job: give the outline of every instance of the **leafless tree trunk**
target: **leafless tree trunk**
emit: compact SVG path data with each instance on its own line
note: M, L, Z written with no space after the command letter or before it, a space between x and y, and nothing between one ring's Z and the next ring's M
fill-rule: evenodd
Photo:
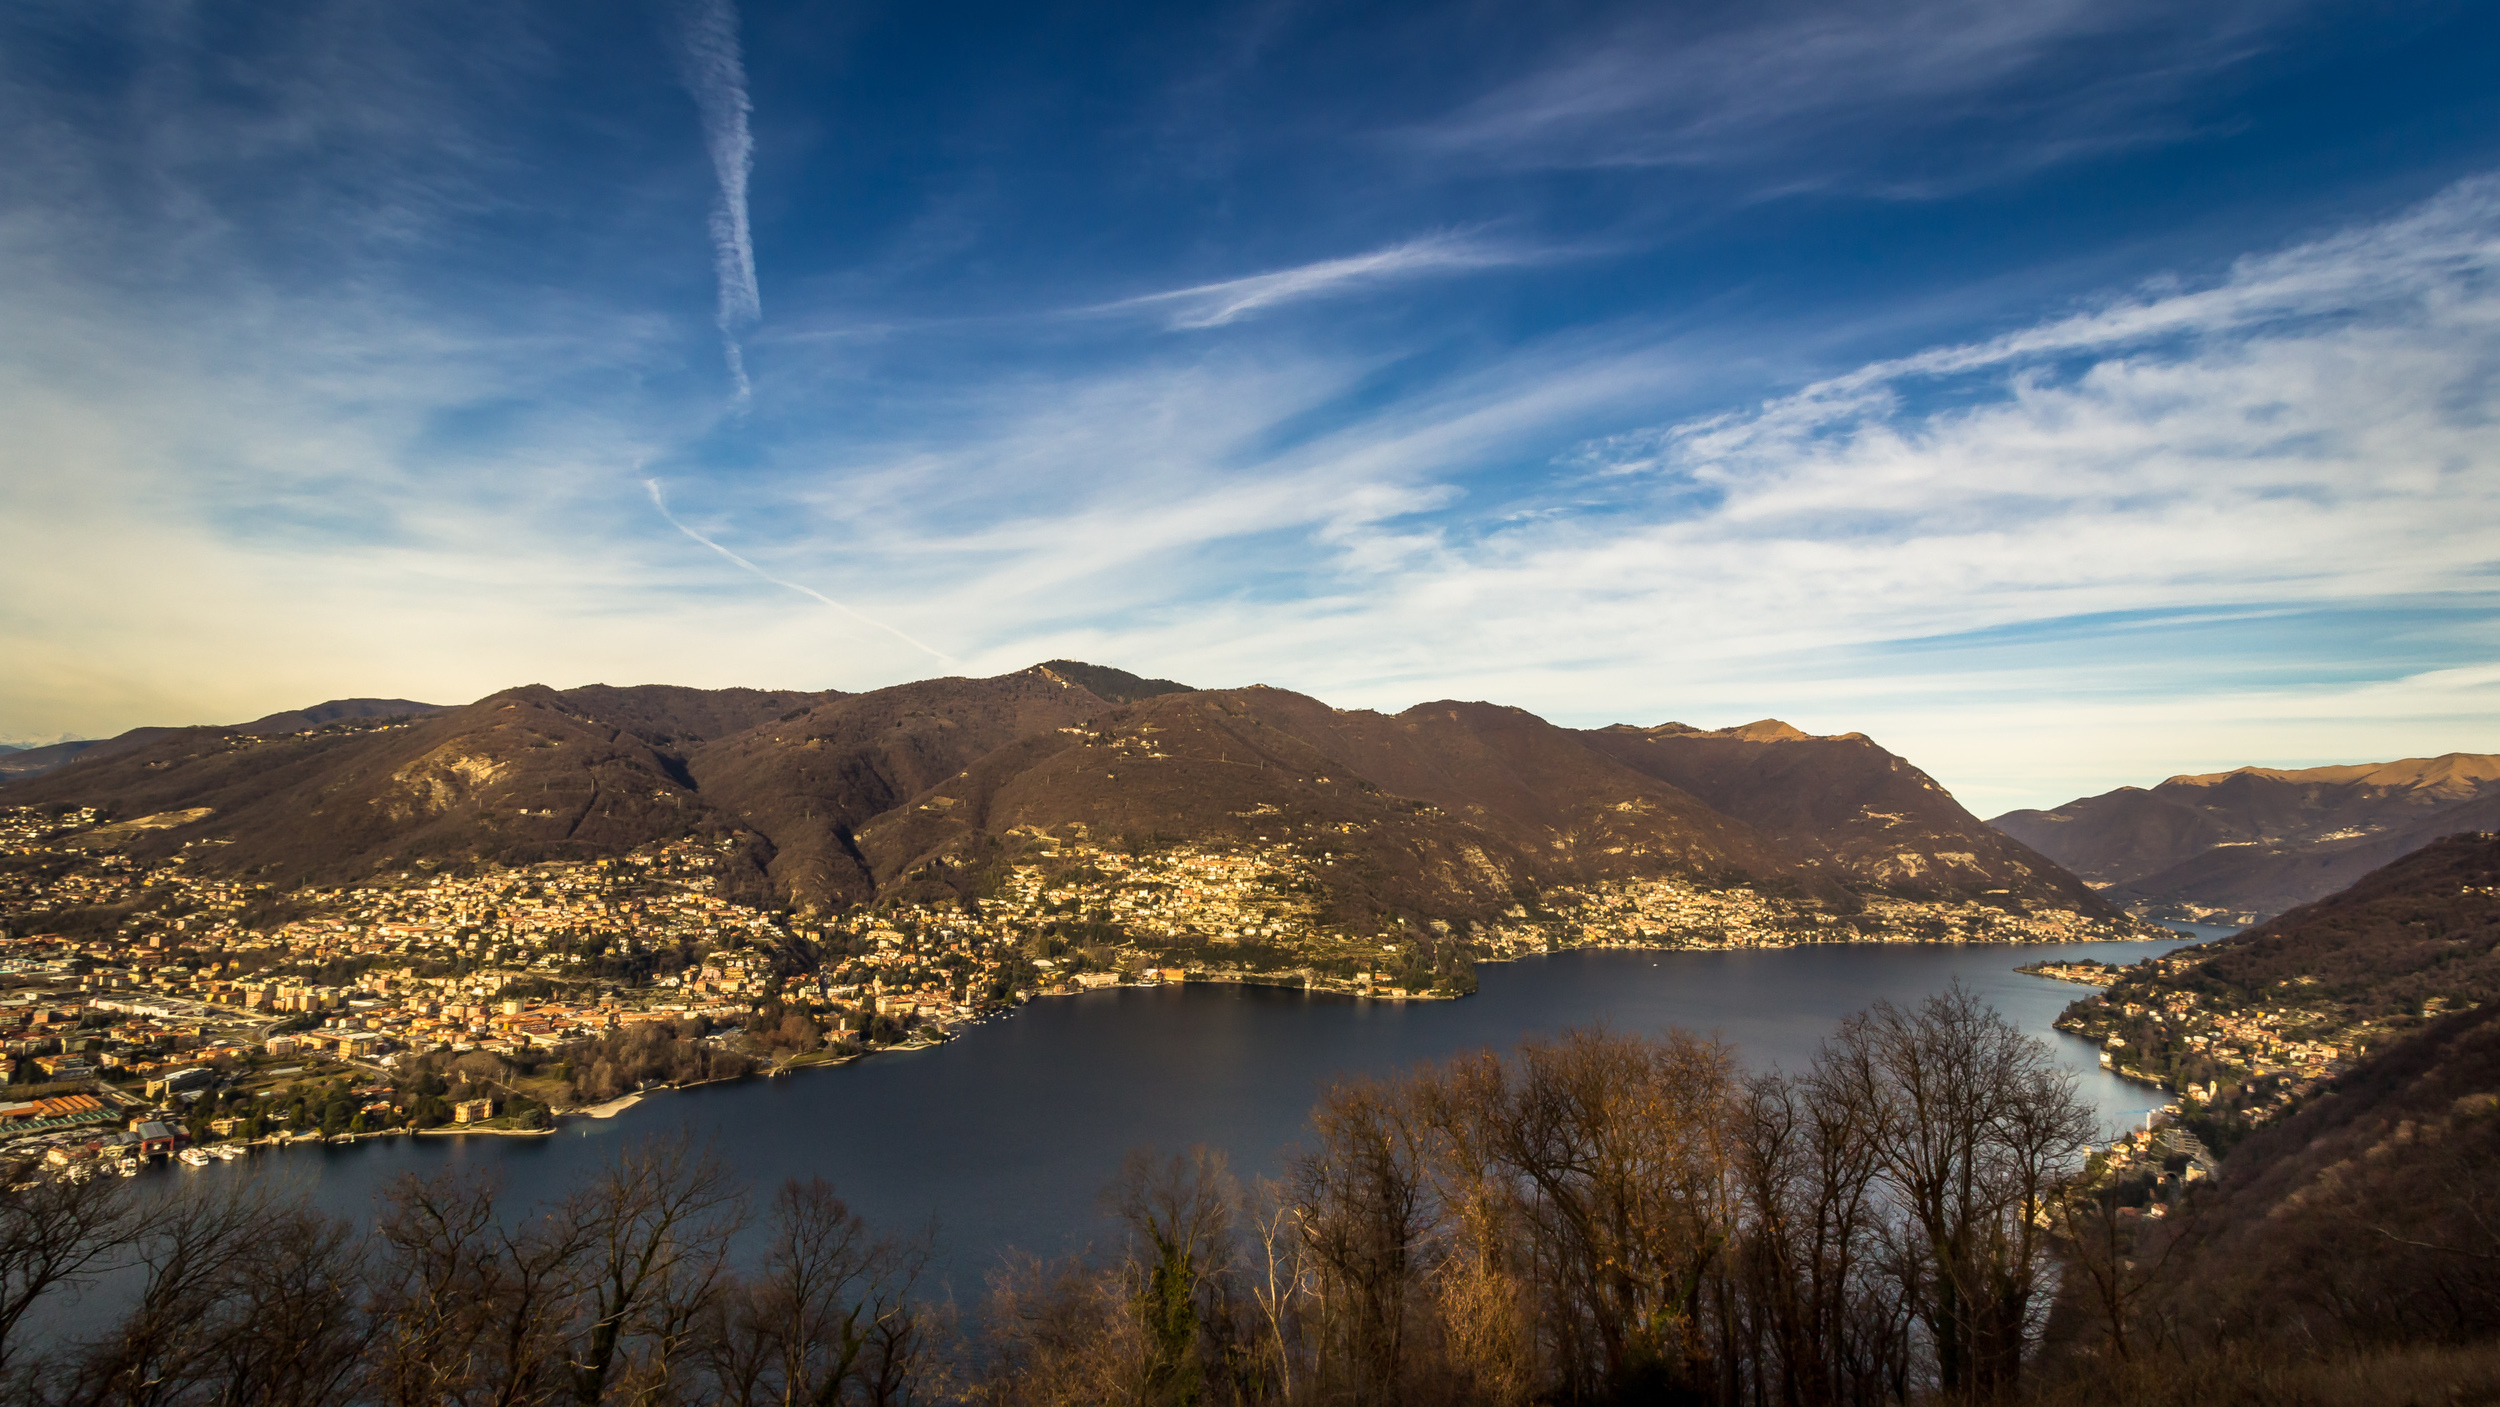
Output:
M1369 1083L1336 1087L1324 1095L1312 1118L1321 1146L1293 1160L1289 1180L1302 1213L1304 1252L1317 1274L1322 1347L1313 1386L1323 1393L1369 1404L1394 1404L1402 1400L1411 1309L1426 1271L1427 1196L1416 1134L1396 1090Z
M56 1289L81 1287L126 1258L152 1228L152 1211L132 1196L130 1184L119 1178L96 1178L81 1182L37 1172L26 1184L0 1185L0 1383L15 1377L23 1364L18 1328L31 1307Z
M600 1407L624 1367L641 1398L662 1392L680 1366L680 1354L724 1277L726 1245L738 1226L739 1201L733 1181L715 1154L678 1137L655 1140L620 1152L585 1190L566 1200L558 1218L584 1237L583 1324L577 1332L571 1364L573 1395L581 1407ZM640 1361L628 1361L637 1336L643 1341Z
M2047 1206L2090 1144L2091 1113L2039 1042L2025 1036L1958 983L1912 1010L1882 1002L1849 1020L1817 1059L1814 1081L1869 1129L1887 1193L1902 1213L1897 1272L1933 1343L1937 1386L1946 1397L1976 1400L2011 1393L2036 1330L2047 1271Z
M927 1245L874 1237L823 1179L785 1183L774 1199L770 1215L771 1241L760 1275L729 1288L716 1299L707 1352L707 1399L747 1407L830 1407L841 1402L904 1402L928 1366L924 1309L911 1299L927 1256Z
M375 1230L380 1252L370 1307L377 1331L368 1369L369 1393L392 1407L533 1407L558 1400L568 1391L566 1330L575 1315L590 1238L586 1226L546 1207L512 1226L501 1221L493 1186L449 1174L432 1181L404 1178L385 1194Z

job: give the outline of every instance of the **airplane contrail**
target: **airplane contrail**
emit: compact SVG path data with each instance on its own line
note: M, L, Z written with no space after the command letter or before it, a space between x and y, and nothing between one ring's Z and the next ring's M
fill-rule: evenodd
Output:
M767 582L805 595L864 624L886 633L950 665L959 664L957 660L892 627L807 586L777 576L677 519L668 507L659 481L654 478L644 480L648 494L661 516L685 535Z
M723 341L724 355L741 407L752 398L738 334L760 320L760 299L749 219L748 185L753 163L753 144L749 122L751 107L741 53L737 12L731 0L686 0L677 6L678 65L682 82L695 102L718 187L718 198L710 220L718 296L716 319Z

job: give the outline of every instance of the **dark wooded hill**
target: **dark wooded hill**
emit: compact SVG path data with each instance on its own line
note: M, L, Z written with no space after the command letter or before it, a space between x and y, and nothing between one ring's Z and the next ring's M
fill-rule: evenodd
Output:
M2246 767L2229 773L2174 777L2151 789L2124 788L2045 811L2015 811L1990 823L2059 862L2126 907L2167 916L2244 915L2259 919L2335 892L2372 870L2443 835L2500 826L2500 755L2450 754L2438 758L2288 771Z
M2325 1095L2281 1123L2253 1134L2225 1159L2221 1183L2183 1221L2177 1271L2163 1295L2175 1320L2233 1343L2277 1342L2301 1348L2477 1341L2500 1331L2500 1171L2500 1002L2450 1015L2359 1063ZM2439 909L2461 850L2416 875L2428 884L2417 901ZM2490 883L2495 860L2485 842L2481 878Z
M2076 877L2020 842L1978 820L1924 772L1858 733L1815 737L1773 718L1711 732L1672 723L1646 729L1620 725L1579 735L1589 746L1624 764L1688 792L1721 813L1743 821L1804 862L1851 882L1909 896L1952 899L2008 894L2028 903L2099 913L2104 907Z
M1500 913L1552 885L1647 876L1761 884L1847 903L1852 892L1999 896L1996 902L2104 911L2073 878L1971 820L1920 773L1861 739L1784 741L1753 783L1701 768L1716 804L1664 775L1663 750L1636 767L1617 755L1615 735L1572 732L1516 709L1447 700L1384 716L1265 687L1205 692L1097 666L1060 661L996 678L927 680L857 695L654 687L519 688L433 715L342 718L313 728L255 733L243 728L170 730L116 755L6 787L0 803L100 807L113 822L202 811L198 819L128 833L134 851L168 853L195 840L195 862L283 883L340 881L407 865L599 856L686 834L713 837L738 858L735 893L812 908L843 906L930 882L970 893L1036 829L1124 845L1292 843L1327 857L1325 907L1348 923ZM1863 836L1872 824L1887 848L1878 857Z
M2435 998L2455 1007L2500 999L2500 839L2489 833L2464 833L2434 842L2369 874L2343 892L2287 912L2262 926L2194 948L2201 960L2181 973L2163 976L2157 986L2193 990L2245 1008L2276 999L2332 1004L2355 1023L2404 1022Z

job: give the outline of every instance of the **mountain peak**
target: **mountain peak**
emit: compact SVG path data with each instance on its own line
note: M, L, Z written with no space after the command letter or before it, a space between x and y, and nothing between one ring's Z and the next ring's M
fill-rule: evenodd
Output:
M1053 659L1033 666L1031 671L1065 685L1082 688L1111 703L1128 704L1165 694L1200 692L1194 687L1170 680L1148 678L1115 668L1066 659Z
M1723 738L1759 743L1821 740L1776 718L1764 718L1747 724L1712 730L1703 729L1679 722L1670 722L1647 727L1623 724L1610 725L1600 732L1641 734L1653 737L1698 737ZM1863 737L1858 734L1839 735L1846 738Z

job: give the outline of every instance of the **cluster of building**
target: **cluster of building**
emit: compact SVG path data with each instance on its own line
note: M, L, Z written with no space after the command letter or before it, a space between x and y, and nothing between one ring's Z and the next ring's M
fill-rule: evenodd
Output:
M2180 1109L2175 1105L2148 1114L2144 1127L2120 1135L2104 1147L2095 1149L2086 1170L2087 1186L2115 1185L2121 1192L2120 1218L2136 1216L2157 1219L2166 1216L2186 1186L2217 1176L2220 1163L2200 1137L2176 1120Z
M1954 902L1867 897L1858 913L1840 914L1817 902L1762 894L1746 886L1710 890L1679 880L1631 880L1555 891L1546 900L1564 934L1586 944L1655 947L1781 947L1834 941L1929 942L2034 944L2143 937L2137 920L2101 918L2063 910L2027 910L1970 900ZM1525 926L1498 930L1496 941L1512 947L1533 947L1541 934Z
M1124 982L1279 981L1384 998L1451 996L1472 988L1466 963L1580 945L1757 946L1862 938L2045 942L2106 935L2080 916L1874 899L1853 915L1753 891L1647 880L1562 891L1485 923L1402 925L1382 935L1351 932L1324 920L1328 873L1342 856L1281 832L1228 848L1177 844L1126 850L1023 833L1022 854L976 904L891 902L831 919L795 919L724 895L722 850L681 839L611 859L454 872L419 868L350 886L271 893L266 885L215 875L200 842L157 862L118 853L93 812L52 815L0 809L0 851L22 859L0 873L0 1038L36 1133L177 1116L190 1072L218 1070L219 1086L315 1068L378 1081L411 1053L485 1051L523 1062L648 1022L744 1024L769 1000L866 1042L928 1039L1034 996Z
M2177 955L2150 959L2125 969L2104 969L2100 980L2111 989L2076 1002L2059 1018L2058 1027L2099 1043L2101 1064L2115 1073L2168 1087L2204 1106L2218 1106L2253 1124L2275 1119L2351 1063L2374 1032L2353 1024L2331 1005L2283 1001L2238 1005L2161 983L2184 972L2197 958Z

